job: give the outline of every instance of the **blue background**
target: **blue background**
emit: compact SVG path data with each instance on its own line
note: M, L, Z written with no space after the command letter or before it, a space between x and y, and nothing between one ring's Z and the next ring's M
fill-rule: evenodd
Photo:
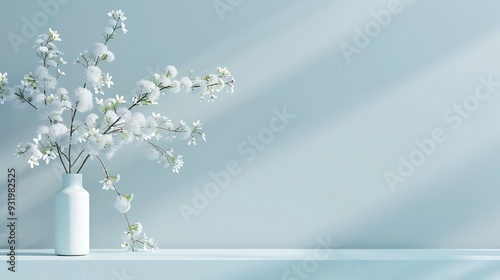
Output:
M364 30L374 19L373 13L387 8L388 0L288 1L232 1L231 9L218 14L213 1L58 1L58 11L36 26L37 34L53 29L61 34L60 48L69 62L95 42L101 41L103 29L108 23L106 13L120 8L126 13L128 34L120 34L108 45L117 58L102 69L111 74L115 85L109 93L131 96L134 83L169 64L176 65L180 74L187 75L191 69L200 75L219 66L227 67L237 79L234 95L222 94L215 103L198 102L198 97L182 94L164 96L156 107L141 109L163 113L174 120L202 121L209 140L194 147L178 141L173 144L174 151L184 155L185 166L178 175L144 158L145 145L126 147L107 163L111 173L121 173L120 190L135 194L129 217L133 221L141 221L147 234L156 239L160 248L315 248L317 237L328 236L342 248L500 248L499 142L500 88L483 101L456 130L443 117L444 113L473 95L481 76L500 80L500 3L496 1L400 1L401 13L393 14L389 24L347 60L340 47L343 42L354 46L357 28ZM2 139L0 149L0 209L6 209L7 167L15 166L18 173L18 248L53 248L53 196L61 185L58 164L30 169L27 163L13 155L17 143L31 141L41 120L29 109L20 111L7 104L0 107ZM8 72L11 85L34 69L37 58L32 50L33 38L22 33L23 17L30 21L45 10L35 1L7 1L0 10L0 72ZM113 208L115 194L101 190L102 173L96 160L84 168L84 185L91 195L91 248L118 248L125 223L123 216ZM429 138L435 128L444 130L447 140L436 147L405 181L391 189L384 176L386 172L398 173L399 156L406 158L418 148L414 141ZM221 172L230 161L236 161L242 169L220 193L186 223L179 210L180 205L192 205L195 192L213 181L210 172ZM283 131L278 132L251 158L237 149L241 144L249 148L248 137L263 135L274 117L274 110L284 109L295 116ZM82 68L68 62L62 84L70 89L83 84ZM19 45L17 53L8 38L8 33L14 33L30 41ZM0 228L0 246L5 247L6 227Z

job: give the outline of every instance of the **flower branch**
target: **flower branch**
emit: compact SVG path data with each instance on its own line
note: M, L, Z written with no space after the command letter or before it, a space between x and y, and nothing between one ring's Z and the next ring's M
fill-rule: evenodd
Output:
M130 224L127 215L134 195L120 193L115 185L121 177L110 175L102 157L111 159L118 150L131 143L147 142L148 146L146 157L157 162L166 168L171 167L173 173L178 173L184 165L183 155L175 154L173 148L164 148L159 140L166 140L170 143L178 139L187 141L188 146L197 144L197 139L207 140L200 121L193 122L192 126L181 120L178 124L158 112L148 116L136 111L143 106L150 106L158 104L161 97L167 93L191 93L198 96L200 100L214 101L220 92L234 92L234 79L227 68L218 67L215 73L206 73L201 77L192 75L193 71L187 76L179 77L176 66L168 65L161 73L155 73L152 80L141 80L137 82L135 93L128 102L124 96L105 94L114 84L110 73L105 73L101 67L106 62L112 63L115 59L115 54L108 49L109 42L116 37L116 32L121 29L125 35L128 31L125 23L127 19L122 10L108 12L110 26L105 28L102 43L95 43L90 50L86 50L79 54L74 63L83 66L83 86L75 88L70 92L59 84L59 78L65 77L63 53L58 50L57 44L61 39L58 32L49 28L48 34L40 34L35 41L35 52L41 63L22 78L19 84L10 88L6 73L0 73L0 104L11 102L20 107L31 107L36 110L41 120L48 121L47 125L40 125L33 141L19 144L14 155L25 159L32 169L39 164L39 159L48 164L57 158L66 173L80 173L89 161L97 157L106 177L101 181L105 190L113 189L118 194L114 207L124 214L127 224L123 247L133 251L139 248L146 250L157 250L156 242L142 234L141 223Z

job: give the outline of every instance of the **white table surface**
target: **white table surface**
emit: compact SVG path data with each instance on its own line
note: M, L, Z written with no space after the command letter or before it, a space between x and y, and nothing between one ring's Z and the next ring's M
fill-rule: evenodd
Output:
M18 250L17 255L20 260L73 260L77 261L86 260L92 261L97 260L205 260L304 260L314 256L314 249L161 249L155 252L130 252L113 249L93 249L88 256L56 256L53 249L32 249L30 250ZM494 249L331 249L332 254L328 255L326 260L500 260L500 250ZM0 260L3 261L7 260L7 250L0 250Z
M500 250L449 250L427 249L397 249L393 250L379 249L372 250L352 249L333 249L325 260L315 260L315 249L163 249L156 252L127 252L116 250L91 250L89 255L76 257L56 256L53 249L37 249L16 251L16 272L8 271L7 250L0 250L0 280L18 280L45 279L56 280L60 279L69 280L137 280L141 279L234 280L311 280L318 279L333 280L337 279L348 280L411 280L415 279L456 280L470 279L477 280L500 280Z

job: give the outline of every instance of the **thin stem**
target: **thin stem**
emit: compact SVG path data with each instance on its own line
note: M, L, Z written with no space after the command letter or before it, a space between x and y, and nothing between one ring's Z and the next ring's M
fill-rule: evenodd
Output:
M106 179L110 177L108 170L105 165L101 158L98 156L96 156L99 161L101 164L104 172L106 176ZM131 225L127 215L126 213L123 213L127 223L127 230L128 232L131 228ZM115 191L119 196L123 196L118 190L114 183L115 182L112 182L113 188ZM135 251L135 249L133 245L132 247L132 251ZM132 241L134 242L135 238L134 240L132 236Z
M73 161L72 165L74 165L78 160L83 153L84 151L83 149L78 155L74 161Z
M66 159L67 160L69 161L69 159L67 155L61 151L60 154L64 156ZM57 143L56 145L58 145Z
M86 162L90 157L90 154L88 154L85 158L84 160L77 171L76 174L79 174L81 170Z
M22 93L20 89L19 93L15 93L15 95L21 98L22 100L23 101L27 103L36 110L38 110L36 106L34 105L28 100L24 97L24 88Z
M73 110L72 111L71 123L70 128L70 141L68 155L69 173L71 173L72 169L71 153L72 147L71 143L72 139L74 122L77 110L76 108L77 108L79 101L77 101L76 103L75 101L75 106Z
M110 125L107 128L102 134L107 134L111 129L112 128L121 120L122 116L120 116ZM141 102L146 98L148 94L144 94L144 95L128 108L127 111L129 111L139 104Z
M63 167L65 171L65 173L68 173L68 171L62 159L61 155L62 153L59 145L56 142L56 148L59 154L59 158Z

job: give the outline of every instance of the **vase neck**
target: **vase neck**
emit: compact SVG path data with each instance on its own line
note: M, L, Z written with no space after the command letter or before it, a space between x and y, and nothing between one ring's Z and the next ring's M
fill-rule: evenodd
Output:
M62 186L63 188L70 187L82 187L82 174L63 174L63 181Z

